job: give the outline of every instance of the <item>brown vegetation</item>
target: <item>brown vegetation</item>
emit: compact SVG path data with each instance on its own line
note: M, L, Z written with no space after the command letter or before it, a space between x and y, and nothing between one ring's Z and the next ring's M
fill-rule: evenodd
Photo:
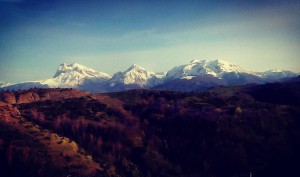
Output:
M9 176L68 176L154 176L249 176L250 172L255 176L289 176L297 172L297 161L300 157L299 150L300 146L299 95L299 83L284 84L225 88L218 88L206 93L188 93L161 91L139 90L107 94L91 94L81 91L65 89L34 89L26 91L5 92L0 95L0 154L0 168ZM289 93L289 100L277 95L277 91ZM14 167L21 171L13 171Z

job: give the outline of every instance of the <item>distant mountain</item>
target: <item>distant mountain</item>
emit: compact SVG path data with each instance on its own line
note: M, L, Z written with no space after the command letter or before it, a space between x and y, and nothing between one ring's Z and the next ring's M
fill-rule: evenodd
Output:
M0 82L0 88L9 86L10 85L12 84L5 82Z
M110 80L111 76L107 74L102 72L98 72L94 70L81 65L76 63L72 64L68 64L70 65L64 63L59 66L53 78L43 81L40 83L48 85L50 87L57 87L72 88L76 88L82 86L82 84L88 81L92 81L100 84L104 82Z
M135 88L147 88L152 87L158 84L159 84L161 79L153 72L148 71L141 67L135 64L134 64L125 71L123 72L118 72L115 74L113 76L110 80L109 89L116 90L125 90Z
M169 80L166 80L163 84L152 87L155 89L163 90L182 91L204 91L208 89L209 88L214 87L220 85L225 85L226 83L221 79L208 74L202 74L204 75L196 76L186 76L181 78Z
M293 77L286 80L286 81L291 82L300 82L300 75L296 76L298 77Z
M59 66L56 72L52 78L46 80L25 82L12 85L5 87L5 89L15 90L22 89L28 89L36 87L39 88L55 88L59 87L64 88L75 88L79 89L92 91L97 90L96 87L99 86L106 84L106 83L111 77L111 76L107 74L102 72L98 72L92 69L86 67L82 65L76 63L70 64L65 64L66 63L59 65Z
M32 88L51 88L47 85L41 83L43 82L37 81L27 81L29 82L24 82L10 85L5 87L0 88L0 90L26 90Z
M187 76L195 77L196 76L207 75L211 75L215 77L222 78L223 74L230 73L243 73L254 74L251 72L247 71L244 69L234 64L221 60L215 60L211 61L203 60L193 60L189 63L184 65L178 66L175 67L168 72L165 78L167 80L172 80L180 78L183 78Z
M248 71L235 64L231 63L221 60L214 60L210 61L206 60L192 60L190 63L183 65L175 67L166 74L165 81L162 85L156 87L162 89L188 91L202 91L208 88L213 87L219 85L240 85L250 83L263 83L266 81L255 72Z
M81 90L85 90L93 92L110 92L141 88L147 88L182 91L204 91L211 87L222 85L241 85L251 83L257 83L259 84L269 82L283 81L297 76L299 74L289 71L275 70L271 70L264 72L256 72L248 71L237 65L223 60L192 60L190 63L178 66L165 73L155 73L147 70L135 64L124 71L115 73L112 77L105 73L96 71L76 63L72 64L61 64L52 78L46 80L26 82L10 85L6 85L2 84L2 89L27 89L36 87L41 88L55 88L59 87L64 88L76 88Z
M295 73L290 71L284 70L272 69L274 70L269 70L265 72L261 73L261 77L270 81L275 81L279 79L282 79L295 77L298 75Z

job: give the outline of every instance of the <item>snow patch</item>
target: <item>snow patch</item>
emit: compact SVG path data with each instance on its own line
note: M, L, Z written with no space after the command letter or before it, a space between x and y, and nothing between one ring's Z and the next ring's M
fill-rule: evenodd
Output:
M180 79L190 80L196 76L186 76L181 78Z

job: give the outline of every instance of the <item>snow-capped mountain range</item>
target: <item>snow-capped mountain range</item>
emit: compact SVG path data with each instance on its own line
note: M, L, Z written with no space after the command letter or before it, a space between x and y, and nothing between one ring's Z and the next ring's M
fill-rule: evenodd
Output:
M1 90L8 89L27 89L35 87L44 88L75 88L95 92L106 92L119 91L138 88L148 88L174 90L187 91L200 91L205 90L210 87L221 85L238 85L250 83L263 83L277 81L287 78L297 77L299 74L289 71L275 70L271 70L264 72L256 72L248 71L235 64L220 60L193 60L189 63L175 67L165 74L151 72L139 66L134 64L124 71L115 73L112 77L108 74L91 69L76 63L72 64L61 64L52 78L40 81L36 81L26 82L8 85L7 83L0 83Z
M218 78L222 78L223 75L227 73L242 73L255 74L255 73L248 71L247 71L239 66L222 60L214 60L210 61L204 60L192 60L190 63L183 65L175 67L168 72L166 76L166 80L170 80L184 78L189 78L197 76L206 75L211 75Z

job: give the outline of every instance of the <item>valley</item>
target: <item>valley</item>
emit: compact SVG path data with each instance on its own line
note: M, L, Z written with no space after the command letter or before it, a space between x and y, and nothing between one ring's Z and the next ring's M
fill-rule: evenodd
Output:
M297 174L297 161L300 157L299 149L300 129L299 111L300 101L300 83L296 81L265 84L260 85L254 84L239 86L217 87L201 93L153 90L141 89L109 93L92 93L70 89L36 89L13 91L1 91L0 96L0 164L1 172L7 176L55 176L59 177L68 176L143 176L147 177L154 176L170 177L177 176L249 176L250 172L254 176L288 176Z

